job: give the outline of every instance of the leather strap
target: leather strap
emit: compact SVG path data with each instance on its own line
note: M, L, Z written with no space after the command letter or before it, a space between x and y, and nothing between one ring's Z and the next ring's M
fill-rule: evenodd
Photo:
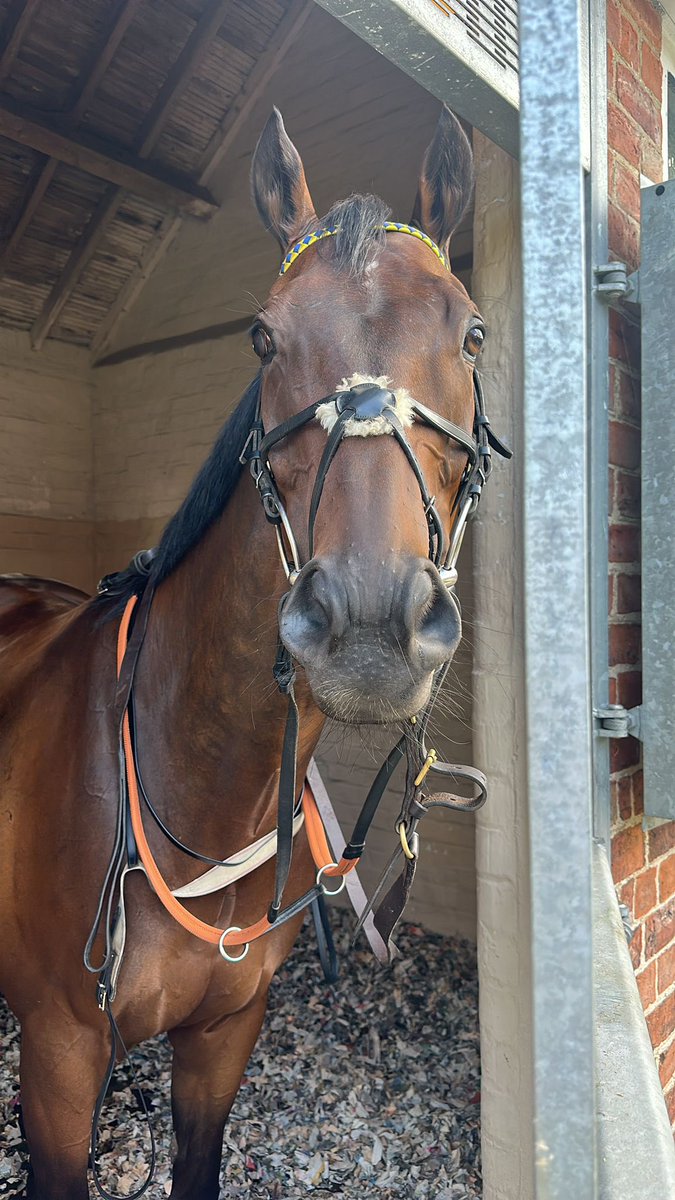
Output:
M355 865L356 855L347 855L341 829L328 794L315 761L311 759L307 774L307 779L322 820L330 839L335 859L340 858L341 862L350 861ZM346 889L353 908L360 921L359 928L363 928L368 941L375 956L381 963L386 963L388 959L387 949L373 922L368 905L368 900L356 870L346 873ZM378 801L384 791L386 783L380 789Z

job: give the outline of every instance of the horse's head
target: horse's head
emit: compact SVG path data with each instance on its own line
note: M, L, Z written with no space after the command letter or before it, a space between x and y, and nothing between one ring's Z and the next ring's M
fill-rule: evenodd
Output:
M282 640L306 672L316 702L329 716L354 723L391 721L415 714L427 703L436 670L453 655L460 637L460 610L441 572L458 518L457 494L470 468L475 415L474 364L485 334L477 309L447 264L449 240L470 198L473 161L469 144L457 120L445 109L425 157L409 233L422 230L423 236L399 236L383 228L390 218L385 205L375 197L354 197L335 206L322 221L316 217L300 157L275 109L262 134L252 164L253 194L264 224L276 235L285 257L281 272L255 322L252 343L262 362L261 418L267 436L261 462L269 464L269 479L289 518L281 543L289 553L288 529L296 534L300 570L291 572L292 586L279 618ZM285 434L285 423L321 399L324 405Z

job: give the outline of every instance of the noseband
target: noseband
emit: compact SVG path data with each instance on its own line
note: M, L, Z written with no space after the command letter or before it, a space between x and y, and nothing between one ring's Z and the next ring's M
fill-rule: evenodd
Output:
M411 407L416 421L440 432L457 443L467 454L468 461L460 482L453 509L457 514L447 546L442 524L419 463L396 411L396 397L392 391L373 383L359 383L346 390L336 391L315 402L265 434L259 400L254 422L240 459L243 465L247 460L268 521L275 527L280 556L289 584L295 583L302 568L297 543L268 458L271 449L316 418L319 408L334 404L338 416L329 434L317 471L310 504L308 524L308 545L310 559L314 552L314 527L328 470L346 433L348 422L372 422L379 419L400 445L418 482L429 534L429 558L438 569L442 582L451 590L457 583L456 565L468 520L476 510L483 487L491 474L491 449L508 458L512 452L494 435L485 411L483 392L478 374L474 369L474 420L472 437L452 422L413 400Z

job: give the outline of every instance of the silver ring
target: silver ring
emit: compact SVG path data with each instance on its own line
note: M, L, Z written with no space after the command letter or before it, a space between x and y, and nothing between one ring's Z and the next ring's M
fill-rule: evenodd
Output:
M226 951L224 944L224 939L230 932L241 932L241 927L232 926L224 930L219 940L218 947L220 953L223 958L230 963L234 963L242 961L248 953L250 948L250 943L245 943L242 952L237 956L233 956Z
M329 868L338 866L337 862L329 862L320 868L317 873L316 880L316 884L321 887L324 895L338 895L344 888L346 884L346 875L341 876L338 888L332 890L326 887L321 881L322 874Z

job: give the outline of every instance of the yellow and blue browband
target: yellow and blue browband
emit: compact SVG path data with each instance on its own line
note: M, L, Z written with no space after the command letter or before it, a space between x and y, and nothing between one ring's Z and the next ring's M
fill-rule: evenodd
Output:
M280 268L279 275L283 276L301 254L307 249L319 241L337 234L339 228L335 226L317 230L307 235L293 246L286 255ZM431 249L445 268L449 270L449 265L444 255L438 246L430 237L420 230L407 224L395 222L386 222L378 227L389 233L403 233L415 237Z

